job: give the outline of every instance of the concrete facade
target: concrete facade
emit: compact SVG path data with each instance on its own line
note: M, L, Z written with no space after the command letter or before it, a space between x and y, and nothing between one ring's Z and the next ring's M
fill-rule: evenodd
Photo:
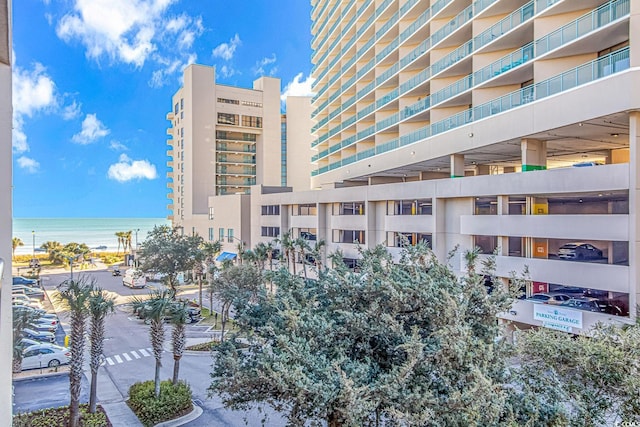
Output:
M601 312L571 310L580 319L576 326L556 325L539 320L547 304L537 306L524 298L503 316L523 326L540 325L581 333L598 321L632 323L640 289L637 267L640 262L638 179L640 112L640 37L637 22L640 16L640 2L625 0L550 1L500 0L358 0L348 1L312 0L312 55L315 96L312 103L314 164L310 183L313 190L276 193L256 185L251 196L251 243L268 242L285 232L314 241L326 240L324 256L340 248L349 263L358 257L357 246L385 245L397 257L401 235L413 242L426 240L443 262L453 248L460 247L450 262L455 271L464 271L463 252L478 246L485 255L496 251L497 274L507 280L512 272L530 271L524 296L561 289L573 296L596 295L600 303L614 305ZM583 243L595 247L599 256L569 262L559 250L570 243Z
M0 192L0 340L3 344L0 351L0 365L2 369L0 373L0 425L11 425L12 419L12 370L13 346L11 297L12 215L12 68L11 60L12 30L11 12L12 8L11 0L0 1L0 100L0 165L0 181L2 188Z

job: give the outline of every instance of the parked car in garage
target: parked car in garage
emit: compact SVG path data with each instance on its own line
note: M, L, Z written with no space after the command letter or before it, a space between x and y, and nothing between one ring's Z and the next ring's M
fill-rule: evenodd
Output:
M598 303L598 300L594 298L582 297L576 297L568 300L561 304L561 306L587 311L594 312L601 312L601 309Z
M68 364L71 356L70 350L67 348L55 345L47 344L39 344L27 347L23 352L22 367L23 370L30 369L34 369L46 367L56 367L63 364Z
M21 294L27 295L27 296L35 298L44 299L45 294L42 289L26 285L13 285L12 289L12 293Z
M559 293L538 293L533 295L526 300L535 303L541 303L555 305L559 305L566 301L567 301L571 298L567 295Z
M558 251L558 257L562 259L575 260L586 260L601 259L603 255L603 251L588 243L576 242L572 243L568 243L560 247Z

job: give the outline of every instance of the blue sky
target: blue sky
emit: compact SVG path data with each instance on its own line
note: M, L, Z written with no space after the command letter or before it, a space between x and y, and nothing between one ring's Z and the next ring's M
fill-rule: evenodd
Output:
M166 113L171 110L171 96L180 87L183 67L191 63L217 66L217 83L247 87L262 74L281 78L283 92L298 95L310 93L310 1L301 0L13 0L13 7L13 123L13 217L165 217L167 201Z

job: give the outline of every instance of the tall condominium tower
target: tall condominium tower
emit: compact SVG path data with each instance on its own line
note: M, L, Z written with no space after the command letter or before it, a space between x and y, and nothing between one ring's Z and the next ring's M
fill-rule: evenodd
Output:
M312 0L312 74L316 79L313 103L312 188L323 190L261 195L252 199L252 213L257 217L253 241L265 241L288 230L296 237L325 240L327 253L341 248L346 263L357 265L358 248L384 244L396 257L402 244L426 240L443 262L452 249L460 248L450 263L457 272L465 269L463 252L478 247L485 255L496 253L496 273L506 280L512 272L530 271L524 295L505 316L521 327L542 326L580 333L598 321L633 321L639 289L640 237L639 161L640 121L640 0ZM571 300L572 306L551 305Z
M166 115L172 126L166 132L171 137L168 141L168 178L170 219L174 226L181 227L184 233L197 233L209 240L223 240L228 243L249 241L248 217L242 213L242 206L247 204L251 185L280 186L284 176L309 188L309 163L286 158L295 154L302 158L310 157L310 98L301 97L291 100L298 107L295 116L306 121L295 125L281 116L280 79L264 76L254 81L252 90L215 84L215 68L192 64L184 70L184 84L172 98L172 111Z

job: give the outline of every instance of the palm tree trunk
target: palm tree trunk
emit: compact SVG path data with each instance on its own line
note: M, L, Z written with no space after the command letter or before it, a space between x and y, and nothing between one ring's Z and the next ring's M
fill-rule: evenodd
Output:
M89 406L89 413L95 413L97 404L97 368L95 371L92 367L91 372L90 397Z
M174 356L173 379L172 380L173 385L177 385L179 383L178 382L180 363L181 356Z
M203 303L203 291L202 280L201 275L198 275L199 294L199 302L200 308L202 311Z
M160 394L160 373L161 363L160 359L156 358L155 372L154 383L154 394L156 398L159 398Z

